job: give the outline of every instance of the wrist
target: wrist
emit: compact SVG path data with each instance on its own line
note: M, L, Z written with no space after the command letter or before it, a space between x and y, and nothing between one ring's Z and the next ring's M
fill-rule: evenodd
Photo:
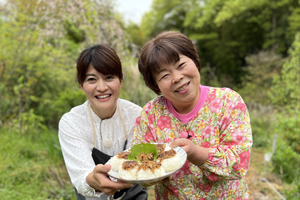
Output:
M208 148L200 147L202 146L195 145L195 147L191 154L188 156L188 160L194 164L198 166L202 165L203 164L207 161L208 157Z
M94 184L95 186L93 179L93 172L92 172L88 174L86 178L86 184L90 187L94 189L95 191L99 191L95 189ZM100 190L99 192L101 192Z

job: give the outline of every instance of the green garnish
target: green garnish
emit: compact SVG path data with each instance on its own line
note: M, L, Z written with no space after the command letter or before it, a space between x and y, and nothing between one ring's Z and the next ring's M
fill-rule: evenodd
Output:
M131 148L131 152L128 157L127 159L129 160L133 160L136 161L141 162L140 160L135 157L139 156L142 152L145 153L149 153L149 154L153 153L154 160L156 160L157 156L158 156L158 152L155 145L153 144L146 143L143 143L136 145Z

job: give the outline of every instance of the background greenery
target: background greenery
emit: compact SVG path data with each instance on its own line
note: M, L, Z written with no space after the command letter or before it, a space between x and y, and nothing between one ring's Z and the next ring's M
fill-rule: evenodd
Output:
M144 15L140 25L122 22L122 16L115 11L115 2L108 0L79 0L75 1L59 0L44 1L32 0L8 0L0 2L0 162L0 199L75 199L74 192L64 165L57 136L57 125L62 114L85 101L85 95L81 92L75 79L75 61L81 51L85 48L96 43L105 43L111 45L117 52L122 60L124 71L124 81L120 98L125 98L142 106L156 95L144 85L137 68L137 60L140 47L148 40L164 30L174 30L181 31L192 39L197 48L202 63L201 80L202 85L232 88L242 95L250 111L254 142L254 148L272 152L272 161L273 173L291 186L284 194L288 199L299 199L300 183L300 70L300 0L292 0L153 0L150 11ZM277 135L276 148L272 147L274 135Z

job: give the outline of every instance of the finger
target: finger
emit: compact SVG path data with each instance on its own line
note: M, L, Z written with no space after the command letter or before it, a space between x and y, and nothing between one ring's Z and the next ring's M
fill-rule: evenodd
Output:
M135 185L131 183L120 182L116 182L112 181L106 185L108 186L106 187L109 187L115 190L118 190L132 187Z
M109 170L110 172L111 166L110 164L105 165L99 164L95 167L95 172L98 173L107 173Z
M134 186L134 183L127 183L131 188L132 187ZM123 180L118 179L117 182L122 183L126 183L126 182L121 181Z
M181 139L175 139L170 145L171 148L174 148L178 146L184 146L185 144L184 142L186 139L179 138Z
M112 195L116 193L117 191L118 190L104 189L101 191L108 195Z
M112 195L119 190L131 187L134 185L127 183L120 183L112 181L111 182L113 183L109 184L108 184L104 186L102 186L102 191L107 194L110 195Z

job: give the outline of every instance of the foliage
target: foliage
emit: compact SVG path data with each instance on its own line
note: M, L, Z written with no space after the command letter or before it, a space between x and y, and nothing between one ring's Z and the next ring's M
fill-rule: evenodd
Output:
M271 100L268 94L273 83L273 79L274 75L278 75L285 60L282 56L277 54L273 51L260 51L259 53L247 56L245 59L248 66L245 68L246 74L245 79L242 83L242 87L243 89L238 92L243 96L245 101L249 104L259 104L263 106L271 105ZM259 107L255 110L260 109Z
M253 147L260 148L267 148L271 146L272 144L273 135L274 131L274 127L272 124L272 119L271 121L269 115L265 116L264 116L263 112L252 111L252 113L250 112L251 119L251 123L253 139Z
M20 132L25 130L26 116L36 116L39 121L46 124L50 127L56 127L59 120L62 114L70 110L70 108L83 102L86 99L78 93L78 89L75 77L76 70L74 64L81 50L96 43L105 43L113 47L119 55L122 60L126 60L131 56L131 52L136 53L135 47L131 45L129 37L124 33L121 22L116 19L112 6L111 1L107 0L97 1L69 1L63 0L45 1L29 0L31 1L9 0L0 5L1 14L0 33L1 42L0 45L0 93L1 98L0 113L0 121L4 122L8 122L14 119L18 123ZM128 96L128 91L132 90L136 87L125 87L124 96ZM124 69L124 76L130 76L131 69ZM77 99L72 101L72 97ZM130 47L131 51L126 50Z
M300 172L299 168L300 162L300 127L299 129L300 120L300 62L299 58L300 54L300 32L295 36L295 40L289 51L290 57L283 65L280 75L274 75L273 84L271 88L270 97L276 110L278 113L276 117L277 121L276 126L276 131L280 136L275 154L272 158L274 168L273 171L281 176L283 180L289 183L294 183L296 190L289 193L289 197L297 199L300 195L299 189L300 179Z
M271 89L270 97L272 98L272 103L276 106L277 110L284 112L289 112L293 113L300 110L300 59L299 61L300 53L300 33L298 33L293 44L290 49L289 53L291 58L284 64L280 75L274 76L273 85Z
M137 145L136 145L132 147L129 156L128 154L128 159L137 161L141 162L143 161L139 159L138 156L140 156L141 153L152 154L155 161L158 155L158 151L155 145L155 144L146 143L142 143Z
M295 30L298 30L299 24L296 19L300 17L298 9L299 5L299 0L281 0L277 1L261 0L248 1L224 0L187 0L181 1L155 0L152 5L151 10L143 16L142 22L140 28L147 38L152 38L162 31L167 30L175 30L183 32L192 39L197 47L203 68L212 68L205 71L203 83L206 84L208 80L217 78L218 82L223 86L233 86L239 84L243 81L245 75L246 57L251 54L256 54L261 50L268 51L275 50L275 54L281 54L286 57L288 48L294 39ZM292 30L292 32L284 31L287 29Z
M130 58L132 59L128 59L123 62L123 73L124 75L123 80L123 84L121 92L120 97L128 100L135 103L140 106L143 107L147 102L156 97L156 94L151 90L147 87L146 87L143 79L141 74L139 73L137 65L137 59L135 58Z
M300 176L300 171L298 167L300 164L300 154L296 153L289 144L287 144L285 140L281 138L277 141L277 145L275 153L272 158L273 167L273 171L278 174L285 181L289 183L291 183L295 180L300 181L296 178Z
M75 195L73 187L70 182L62 160L61 150L60 150L56 131L42 130L37 129L32 131L30 135L20 135L19 132L2 126L0 130L0 137L1 141L0 150L0 158L2 161L0 165L0 193L1 199L22 199L27 200L34 199L38 199L42 200L47 199L75 199Z

